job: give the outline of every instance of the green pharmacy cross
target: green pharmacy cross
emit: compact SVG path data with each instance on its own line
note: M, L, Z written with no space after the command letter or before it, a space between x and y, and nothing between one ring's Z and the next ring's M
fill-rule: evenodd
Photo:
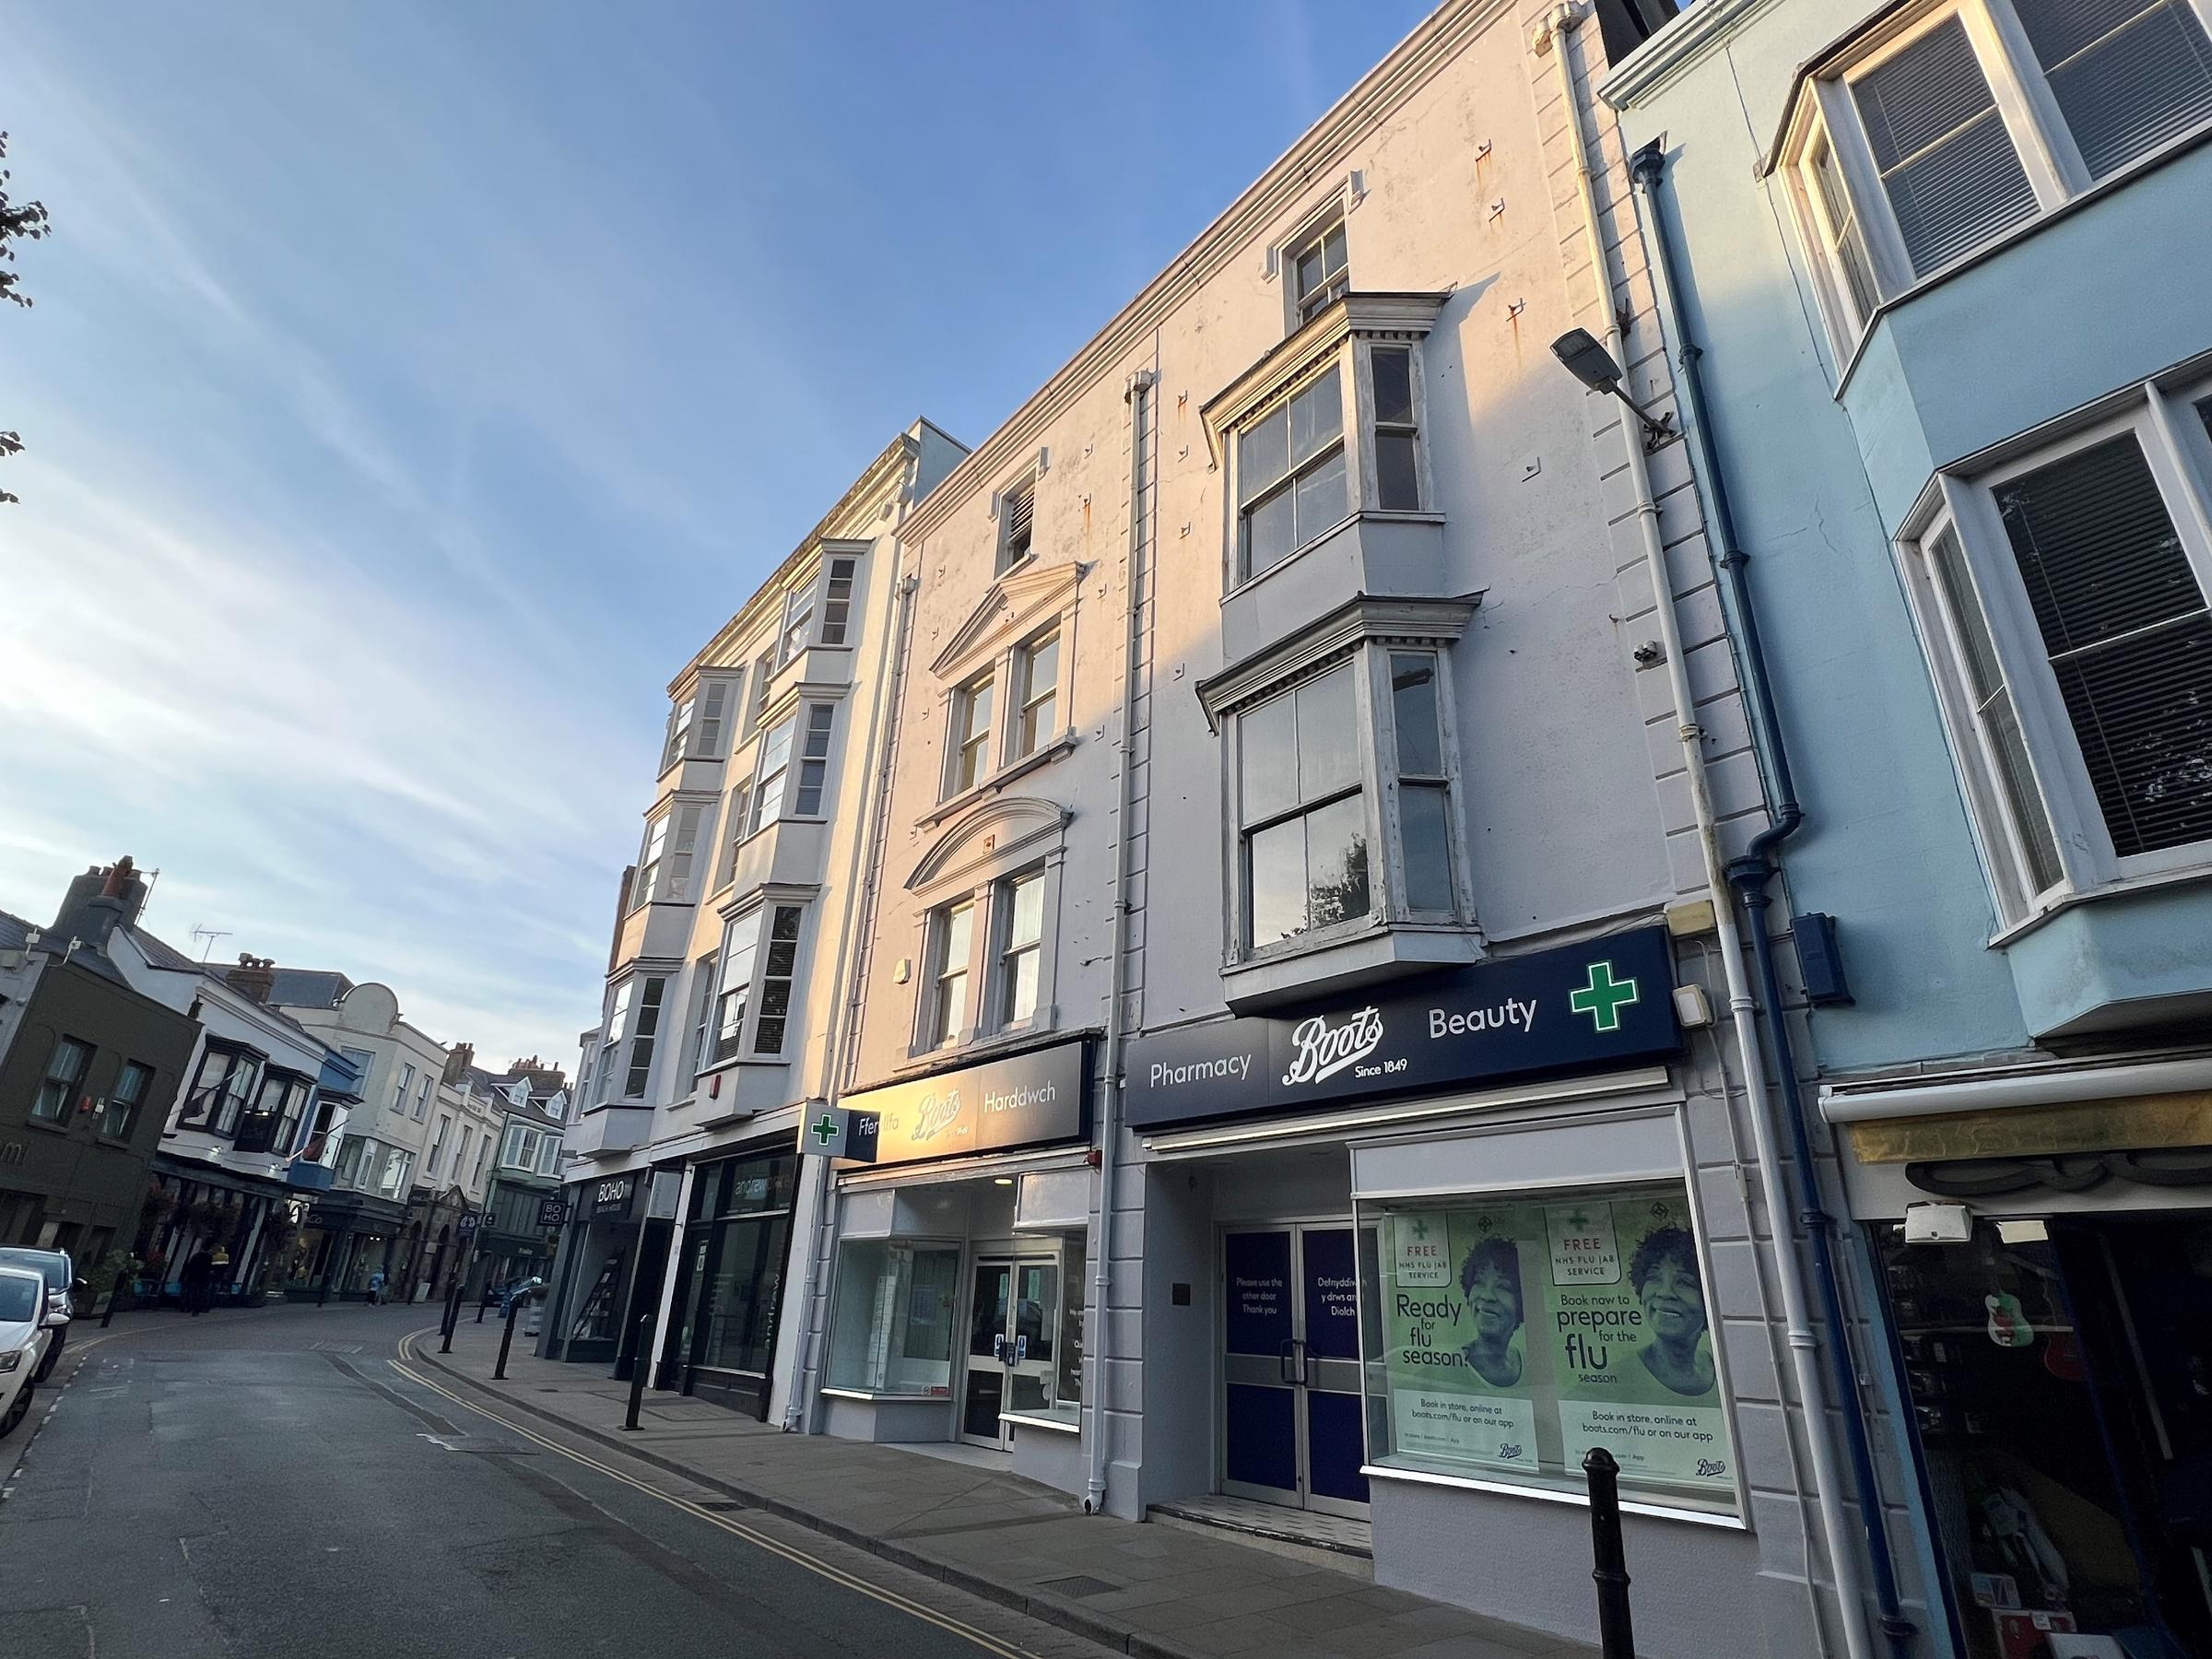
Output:
M827 1112L811 1126L810 1132L815 1135L823 1146L828 1146L838 1135L839 1126L835 1117Z
M1639 1000L1638 982L1633 977L1616 982L1610 961L1598 961L1590 966L1586 986L1570 993L1571 1010L1592 1015L1598 1032L1610 1032L1619 1030L1621 1008Z

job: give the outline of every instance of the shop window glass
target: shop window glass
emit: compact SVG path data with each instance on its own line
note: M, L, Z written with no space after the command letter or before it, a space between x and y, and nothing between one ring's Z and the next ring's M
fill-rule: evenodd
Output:
M829 1385L869 1392L945 1397L950 1394L955 1305L958 1298L960 1250L957 1247L854 1241L842 1245L839 1259L829 1371Z
M1082 1397L1083 1353L1083 1319L1087 1288L1085 1240L1079 1234L1069 1237L1063 1249L1064 1282L1055 1393L1059 1412L1074 1421L1078 1414Z
M1376 1339L1364 1362L1371 1465L1583 1493L1583 1456L1601 1444L1619 1461L1623 1496L1676 1508L1735 1512L1737 1478L1698 1245L1686 1190L1679 1183L1503 1197L1424 1199L1360 1206L1362 1317Z
M2205 1496L2212 1463L2212 1225L2200 1216L1977 1219L1966 1242L1906 1245L1896 1224L1876 1233L1939 1547L1970 1659L2053 1651L2048 1631L2105 1639L2084 1652L2212 1653L2212 1592L2203 1572Z

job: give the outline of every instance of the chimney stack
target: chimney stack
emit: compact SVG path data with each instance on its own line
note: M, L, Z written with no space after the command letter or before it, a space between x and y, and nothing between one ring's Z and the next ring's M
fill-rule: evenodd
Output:
M473 1044L464 1042L455 1044L449 1050L442 1075L442 1081L449 1085L456 1084L474 1064L475 1054Z
M267 1004L274 987L274 959L241 953L237 967L225 971L222 978L234 989L256 1002Z
M127 854L108 867L91 866L71 881L53 924L45 934L43 947L58 955L68 950L73 943L78 948L105 955L109 938L116 928L135 924L149 889Z

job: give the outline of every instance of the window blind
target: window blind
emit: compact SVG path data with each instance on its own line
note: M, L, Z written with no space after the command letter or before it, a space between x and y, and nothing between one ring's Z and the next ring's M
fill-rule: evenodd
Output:
M2016 9L2041 69L2091 175L2101 178L2182 132L2212 117L2212 43L2187 0L2015 0Z

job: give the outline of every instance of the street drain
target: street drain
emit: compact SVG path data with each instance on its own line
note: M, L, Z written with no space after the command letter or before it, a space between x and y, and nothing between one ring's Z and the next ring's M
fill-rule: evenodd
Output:
M1053 1592L1074 1598L1086 1598L1114 1592L1122 1586L1088 1575L1076 1575L1040 1583L1034 1588Z

